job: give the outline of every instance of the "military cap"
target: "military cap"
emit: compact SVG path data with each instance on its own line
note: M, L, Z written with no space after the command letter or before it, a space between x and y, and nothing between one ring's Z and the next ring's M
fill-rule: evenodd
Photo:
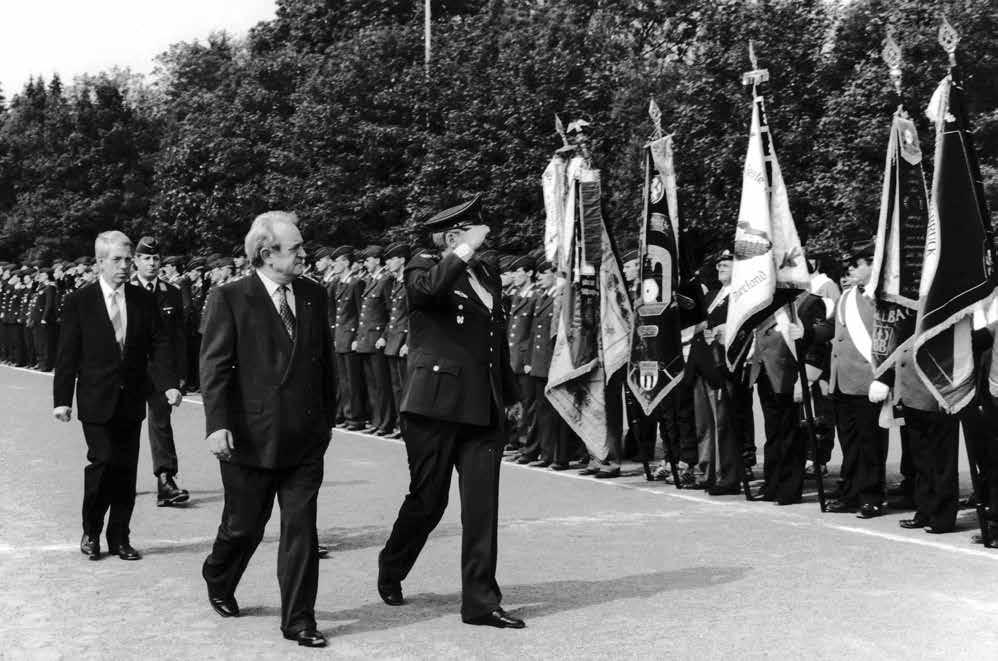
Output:
M221 268L228 267L233 267L234 263L233 258L229 257L220 257L217 261L217 266Z
M733 260L733 255L732 251L728 249L724 249L714 257L713 261L715 264L719 263L723 261L729 261Z
M164 265L171 265L176 267L179 269L183 261L183 258L178 256L169 256L164 259L163 262Z
M423 224L426 229L436 232L443 231L459 226L469 224L482 224L481 215L481 193L471 199L460 204L448 208L436 214L427 220Z
M160 249L158 240L150 236L143 236L136 245L135 254L140 255L160 255Z
M373 257L379 259L383 256L384 252L383 246L371 244L373 245L369 245L361 251L361 257L365 259Z
M635 250L630 250L623 254L622 258L622 262L626 263L627 262L638 259L638 252L635 248Z
M509 270L514 271L519 269L532 270L535 268L536 260L529 255L523 255L514 258L509 266Z
M51 277L53 273L53 271L51 267L42 267L37 270L37 274L45 274Z
M237 245L232 249L231 253L231 257L234 258L246 257L245 250L245 246L241 245Z
M206 260L202 257L192 257L186 266L186 270L204 269L206 265Z
M404 242L396 242L391 244L385 249L384 256L385 259L396 257L402 257L405 259L409 259L411 252L410 246Z
M350 262L354 261L354 249L350 246L345 245L338 247L331 252L330 258L334 260L345 256Z
M498 265L500 272L507 272L511 270L511 265L515 258L515 256L507 254L503 254L499 256Z
M74 262L77 265L84 265L88 264L88 257L84 256L82 256L77 258Z
M541 273L555 270L555 265L551 261L547 260L545 256L541 256L536 259L534 272Z
M313 261L318 261L324 258L329 258L331 254L331 249L325 246L319 246L312 251L312 257Z

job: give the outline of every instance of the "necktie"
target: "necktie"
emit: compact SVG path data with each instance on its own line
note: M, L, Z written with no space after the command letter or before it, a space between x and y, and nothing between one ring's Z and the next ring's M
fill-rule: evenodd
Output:
M287 285L278 288L279 304L279 314L289 336L293 341L295 333L295 318L287 299Z
M481 283L472 269L468 269L467 274L468 272L469 283L474 291L489 310L492 310L493 299L491 295L485 287Z
M150 283L147 283L146 287L148 291L153 292L154 290L154 285L152 282L148 282Z
M117 290L111 293L110 298L109 312L111 321L114 331L116 341L120 349L123 349L124 343L124 330L121 315L120 305L118 301L119 293Z

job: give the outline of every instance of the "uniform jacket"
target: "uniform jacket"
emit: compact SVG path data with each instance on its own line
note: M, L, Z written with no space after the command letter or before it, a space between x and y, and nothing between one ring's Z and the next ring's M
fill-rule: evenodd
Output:
M385 335L386 343L384 350L385 356L398 356L401 348L407 341L409 325L409 307L404 280L400 278L393 278L390 296L389 319Z
M290 467L321 459L328 445L334 410L333 367L325 288L309 280L298 277L292 284L295 301L296 328L294 342L289 338L282 321L260 277L254 274L217 287L208 304L206 328L200 354L200 380L208 435L222 428L232 432L234 445L231 461L236 464L271 469Z
M128 283L123 284L127 319L124 347L119 349L99 281L80 288L66 298L53 379L54 407L71 406L75 387L79 420L83 422L101 424L108 422L117 410L123 418L143 420L146 410L146 379L151 378L156 390L161 392L178 387L178 379L173 370L174 359L170 342L161 329L155 301L149 293Z
M752 355L747 359L746 367L750 384L754 384L764 369L769 379L774 391L781 394L792 394L798 377L797 364L782 334L778 328L774 317L770 316L754 331L755 343ZM821 298L808 293L799 295L795 303L797 315L804 328L804 336L801 341L805 347L830 340L833 330L825 321L825 307Z
M333 339L336 353L349 353L353 351L352 344L356 337L359 320L361 298L365 284L364 280L356 273L350 273L338 279L335 299L336 315L336 320Z
M873 366L857 348L846 324L847 312L846 305L851 305L854 299L861 320L871 339L873 334L875 310L873 301L857 288L852 288L840 297L836 303L834 316L835 330L830 349L829 391L833 393L837 391L849 395L867 395L873 378Z
M162 331L168 338L172 346L175 359L174 370L178 378L184 381L188 380L187 339L183 307L183 302L180 289L157 278L155 284L153 295L159 312ZM141 286L140 282L136 276L131 283L137 286Z
M531 335L533 305L535 296L535 288L534 284L528 284L525 288L518 291L512 296L508 324L508 338L511 366L514 374L524 374L524 366L529 363L532 346Z
M366 280L361 299L356 337L357 346L356 353L369 354L382 350L376 348L377 341L385 336L389 319L390 297L394 279L387 271L381 269Z
M476 266L476 277L492 296L492 310L488 309L470 285L465 262L452 253L440 258L424 252L414 257L403 272L409 305L408 376L401 404L401 412L457 423L484 426L503 423L505 403L515 399L516 393L506 340L506 320L502 305L498 275L484 265Z
M531 367L530 375L538 378L547 379L554 349L555 339L551 333L554 316L555 298L553 290L539 292L535 295L531 315L531 350L527 362Z
M36 289L32 299L29 317L29 325L36 326L54 324L56 319L56 298L57 300L56 288L53 283L48 282L43 285L39 285Z

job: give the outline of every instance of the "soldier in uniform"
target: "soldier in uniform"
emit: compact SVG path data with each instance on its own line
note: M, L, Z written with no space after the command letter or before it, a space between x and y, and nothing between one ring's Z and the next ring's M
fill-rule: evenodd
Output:
M10 322L9 317L10 303L13 298L12 265L4 263L0 272L0 318L0 359L7 364L12 364L14 360L13 345L9 328Z
M56 327L56 287L51 281L51 268L41 268L36 276L36 286L32 300L29 320L34 332L34 343L38 359L38 369L46 372L51 371L54 358L54 348L53 344L56 339L53 332Z
M178 288L158 278L161 262L159 243L153 236L143 236L135 247L135 271L131 283L149 292L154 298L160 321L160 332L167 338L172 350L171 354L173 361L172 370L179 380L180 391L186 386L186 359L187 351L181 295ZM147 427L154 474L157 480L157 505L161 507L178 505L189 501L189 492L178 487L174 479L179 469L171 419L172 408L161 393L154 390L151 375L147 380L147 391L146 395L148 407Z
M534 285L533 280L535 260L526 254L514 259L510 265L514 290L510 305L508 329L508 338L511 366L517 382L520 399L520 419L517 435L519 453L510 457L511 461L523 464L529 463L536 460L536 448L533 455L528 453L528 446L534 430L535 414L534 407L536 396L534 389L534 381L530 376L529 358L531 347L532 310L534 297Z
M556 461L559 440L564 422L546 397L545 393L554 346L554 339L552 335L555 295L557 290L554 265L542 257L537 260L535 269L537 280L531 315L530 352L527 363L533 384L532 389L535 394L535 414L536 420L532 443L524 451L524 456L538 456L529 466L546 468ZM565 459L561 458L560 464L568 464Z
M386 266L392 277L392 286L389 299L389 318L385 338L384 354L388 363L391 381L391 385L396 411L400 411L402 396L406 380L408 347L409 309L404 280L404 268L410 257L410 250L407 244L399 242L389 245L385 252ZM388 436L392 438L401 438L401 430L397 428Z
M362 293L365 284L354 261L353 249L348 246L343 246L333 251L332 256L338 277L335 295L336 323L334 331L335 363L335 371L338 376L337 392L342 392L347 430L354 431L364 430L366 425L365 387L362 362L353 347L357 332Z
M369 408L371 415L370 424L375 435L386 436L394 433L396 421L395 403L392 395L390 371L384 353L393 279L383 266L382 261L384 250L382 246L372 245L363 250L364 267L368 274L362 294L354 350L361 357L365 383L367 387Z
M522 629L524 622L507 614L500 606L501 592L496 581L499 465L502 446L505 404L516 392L509 360L498 274L472 259L489 231L480 219L479 197L438 214L426 223L443 256L423 252L412 259L403 273L410 306L410 372L402 403L402 424L411 475L410 487L390 536L379 556L378 593L388 605L403 605L402 585L427 539L445 512L453 470L457 468L462 512L462 620L468 624Z
M35 268L30 268L23 275L23 288L20 303L20 319L22 327L23 341L25 349L25 365L32 369L37 368L37 356L34 333L34 324L30 314L36 290L35 275Z
M206 299L207 290L204 278L205 259L199 257L194 257L188 263L185 269L183 278L184 284L180 288L182 294L182 302L185 303L184 314L188 352L186 373L188 377L187 390L191 392L199 390L199 356L202 338L200 327L200 322ZM187 300L183 301L183 296L185 289L189 292Z

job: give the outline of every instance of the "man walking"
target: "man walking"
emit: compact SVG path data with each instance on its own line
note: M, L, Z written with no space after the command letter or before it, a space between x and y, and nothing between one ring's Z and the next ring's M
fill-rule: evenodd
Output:
M226 504L213 548L202 568L211 606L222 617L239 616L239 608L234 596L242 575L261 540L276 497L281 507L281 537L278 550L278 579L281 595L281 627L284 637L306 647L325 647L326 638L316 630L315 603L318 581L317 495L323 479L323 458L329 442L335 403L326 292L322 286L302 276L306 256L295 215L273 211L257 216L245 238L245 250L255 273L218 287L209 301L201 357L201 383L209 448L219 459Z

